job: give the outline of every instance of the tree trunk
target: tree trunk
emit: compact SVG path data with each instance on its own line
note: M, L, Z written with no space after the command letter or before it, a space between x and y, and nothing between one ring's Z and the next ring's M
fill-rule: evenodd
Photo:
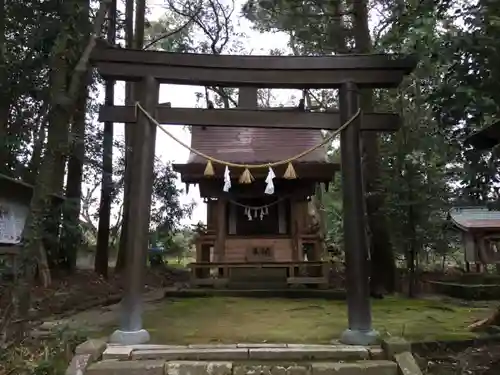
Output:
M407 264L409 279L408 277L409 286L408 291L408 295L411 299L415 297L415 257L417 252L416 250L417 246L416 241L416 224L415 211L412 203L410 203L407 214L408 216L408 245ZM413 194L411 188L411 181L413 177L412 171L408 171L407 175L408 177L408 186L409 190L408 195L408 201L411 202L413 201Z
M120 272L125 268L126 260L126 248L127 234L129 223L130 213L129 209L130 199L130 176L131 170L129 166L129 163L132 157L131 153L132 141L132 134L133 128L131 128L132 124L125 124L125 144L126 148L125 153L125 169L123 201L122 218L122 222L120 234L119 247L115 269L115 272ZM126 105L133 105L133 84L130 82L126 82L126 96L125 101Z
M61 154L56 148L61 147L59 135L54 133L59 132L61 117L57 104L53 103L48 116L49 123L47 149L43 159L33 192L30 204L30 212L26 221L23 233L24 244L22 252L21 267L22 278L20 278L17 292L19 306L18 311L21 317L25 317L31 304L30 295L30 289L35 276L37 263L43 262L39 269L45 273L47 268L54 265L48 259L48 265L43 264L47 255L43 252L48 250L44 247L47 242L45 233L48 225L46 218L51 216L52 201L50 195L53 191L53 173L57 157ZM57 94L66 89L66 63L60 54L67 49L67 36L57 39L54 48L56 56L52 60L51 68L53 73L51 79L51 99L57 98ZM47 243L52 244L52 240Z
M64 224L61 244L63 248L62 257L62 265L71 275L76 269L78 250L82 242L82 235L80 225L80 218L82 191L83 168L85 153L84 138L85 140L86 112L88 93L87 85L85 82L82 86L81 93L76 104L76 111L73 118L72 131L73 139L68 166L66 196L64 215Z
M380 185L381 172L379 163L380 157L377 132L362 132L363 156L363 174L366 198L366 208L368 221L371 257L371 287L372 291L383 289L388 292L394 292L396 269L391 241L386 219L382 212L385 196ZM351 1L354 15L354 36L356 48L356 53L368 53L372 50L368 20L368 0ZM373 110L373 94L371 90L362 90L361 95L361 108L365 111Z
M104 123L103 142L103 154L102 177L101 193L99 215L99 219L96 251L94 267L95 272L107 279L108 273L110 222L113 184L112 175L113 177L113 123L108 121ZM116 18L117 14L116 4L116 0L113 0L109 10L109 20L107 41L112 45L115 45L116 31ZM106 82L105 95L105 104L109 106L114 105L114 90L115 80L109 80Z
M8 161L7 133L10 105L11 101L10 94L10 87L8 74L6 66L6 55L5 57L6 50L5 46L6 24L6 4L5 0L0 0L0 87L3 87L0 91L0 173L8 173L8 166L7 159Z
M47 149L46 154L50 153L53 159L48 181L50 193L61 195L63 191L66 160L69 150L69 117L64 108L57 110L52 109L61 106L56 104L61 94L67 91L67 78L69 74L68 62L65 56L66 49L69 48L68 43L68 37L60 42L65 46L57 51L51 62L51 75L50 79L51 93L51 108L48 118L49 124L47 136ZM48 263L51 271L55 272L59 270L59 254L60 250L59 231L61 220L61 207L58 205L50 205L45 226L44 246L47 253Z
M29 164L28 170L24 180L28 183L33 185L35 183L39 168L42 158L43 147L45 142L46 131L47 127L47 120L46 116L44 116L34 137L34 143L33 150Z

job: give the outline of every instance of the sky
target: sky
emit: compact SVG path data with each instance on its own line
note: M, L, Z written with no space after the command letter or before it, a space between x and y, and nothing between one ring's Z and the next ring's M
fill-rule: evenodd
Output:
M244 33L248 36L243 42L245 50L252 51L252 54L263 55L268 54L271 49L280 48L286 48L288 40L287 34L281 33L266 33L262 34L251 29L251 23L242 17L237 17L244 2L243 0L235 0L235 15L239 24L236 31ZM196 107L196 92L204 92L203 88L198 86L166 85L160 85L159 103L170 102L173 107ZM162 161L176 163L186 163L190 152L162 132L158 130L156 142L156 154ZM182 224L196 223L200 221L206 222L206 208L199 195L198 186L191 186L188 194L182 194L181 199L182 203L196 202L196 206L191 217L183 219ZM160 0L148 1L149 16L147 20L152 21L159 19L166 11ZM185 143L190 144L191 133L183 126L165 125L164 128ZM115 89L115 105L124 105L125 91L124 92L125 82L117 82ZM114 133L116 138L124 138L124 124L115 124ZM287 94L283 92L279 97L286 100ZM185 190L179 179L179 186ZM99 102L104 102L102 94Z

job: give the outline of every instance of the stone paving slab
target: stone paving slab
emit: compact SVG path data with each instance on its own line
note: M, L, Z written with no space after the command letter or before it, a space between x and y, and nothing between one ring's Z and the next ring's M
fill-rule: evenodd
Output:
M165 363L165 375L233 375L233 363L224 361L222 362L213 362L191 361L174 361Z
M132 352L132 360L156 359L173 360L230 360L228 361L237 360L243 360L248 359L248 349L240 348L235 348L223 349L219 348L207 349L209 348L203 349L188 348L184 349L149 350L136 350Z
M237 347L242 348L285 348L289 346L289 344L281 343L239 343L238 342Z
M105 360L98 363L93 364L88 367L84 375L398 375L398 369L396 363L389 361L366 361L344 362L325 362L298 364L267 364L245 363L234 363L226 361L174 361L152 360L130 361Z
M382 348L378 347L372 347L368 348L370 359L375 360L384 360L386 359L386 355L384 350Z
M327 348L344 347L344 344L298 344L276 343L248 343L226 344L196 344L184 345L146 344L124 345L113 343L109 343L106 345L115 347L126 346L131 347L135 350L160 349L171 349L194 348L202 348L206 349L213 348L225 348L223 349L232 348ZM365 348L364 346L349 346L352 347L358 347Z
M153 350L174 349L184 349L189 347L190 346L184 345L174 345L152 344L141 344L125 345L113 343L109 343L108 342L107 347L125 347L130 348L133 350Z
M341 346L346 346L343 344L298 344L290 343L288 344L284 344L286 347L291 348L329 348ZM353 346L351 347L355 347L357 346Z
M363 347L341 346L337 346L328 348L312 347L282 348L261 348L249 349L249 360L296 360L300 361L309 360L352 360L369 359L369 354L368 349Z
M398 375L398 369L396 364L391 361L379 360L381 361L363 361L340 363L342 362L322 363L312 363L312 371L311 375Z
M233 370L233 375L311 375L311 364L235 364Z
M84 375L164 375L165 361L158 360L150 361L129 361L106 360L92 364L88 367Z
M91 361L97 361L105 351L107 347L106 341L99 339L90 339L78 345L75 350L75 355L87 354L91 354Z
M230 349L237 348L237 344L192 344L187 346L188 348L201 349Z
M407 352L411 352L411 344L403 338L399 337L389 337L385 339L381 342L381 347L385 352L388 359L393 359L396 354Z
M130 359L133 351L133 348L129 346L108 346L104 352L103 353L103 359L106 360L113 359L126 360Z
M91 354L78 354L74 356L73 357L68 367L65 372L65 375L83 375L88 366L92 363L93 359Z
M412 353L410 352L404 352L395 355L395 360L401 374L404 375L422 375L422 372L417 363Z
M221 344L217 345L168 346L156 345L139 345L127 346L109 345L103 355L105 359L136 360L149 360L153 359L176 360L275 360L303 361L308 360L350 360L383 359L383 352L374 348L368 348L361 346L331 345L269 344Z

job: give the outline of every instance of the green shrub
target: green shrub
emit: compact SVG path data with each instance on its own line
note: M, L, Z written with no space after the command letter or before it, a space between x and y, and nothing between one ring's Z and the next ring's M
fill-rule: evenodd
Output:
M32 339L27 339L22 342L15 344L4 350L0 350L0 374L31 375L64 375L76 347L87 339L85 335L80 332L76 332L67 330L62 330L49 339L38 340Z
M429 283L433 285L436 289L436 292L442 294L452 297L467 300L495 300L500 299L500 285L494 284L466 284L447 282L430 281Z

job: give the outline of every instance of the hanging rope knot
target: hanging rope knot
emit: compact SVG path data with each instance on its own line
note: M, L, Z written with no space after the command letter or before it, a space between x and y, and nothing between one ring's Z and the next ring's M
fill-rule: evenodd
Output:
M210 159L208 159L207 162L204 172L204 176L211 177L215 175L214 170L213 164L212 163Z
M255 180L249 169L249 167L250 166L246 165L243 167L245 168L243 172L240 176L239 181L240 184L250 184Z
M296 179L297 177L297 175L292 163L293 162L289 162L283 176L283 178L290 180L291 179Z
M139 102L137 101L136 100L134 107L134 114L136 121L138 118L138 112L140 108L142 109Z

